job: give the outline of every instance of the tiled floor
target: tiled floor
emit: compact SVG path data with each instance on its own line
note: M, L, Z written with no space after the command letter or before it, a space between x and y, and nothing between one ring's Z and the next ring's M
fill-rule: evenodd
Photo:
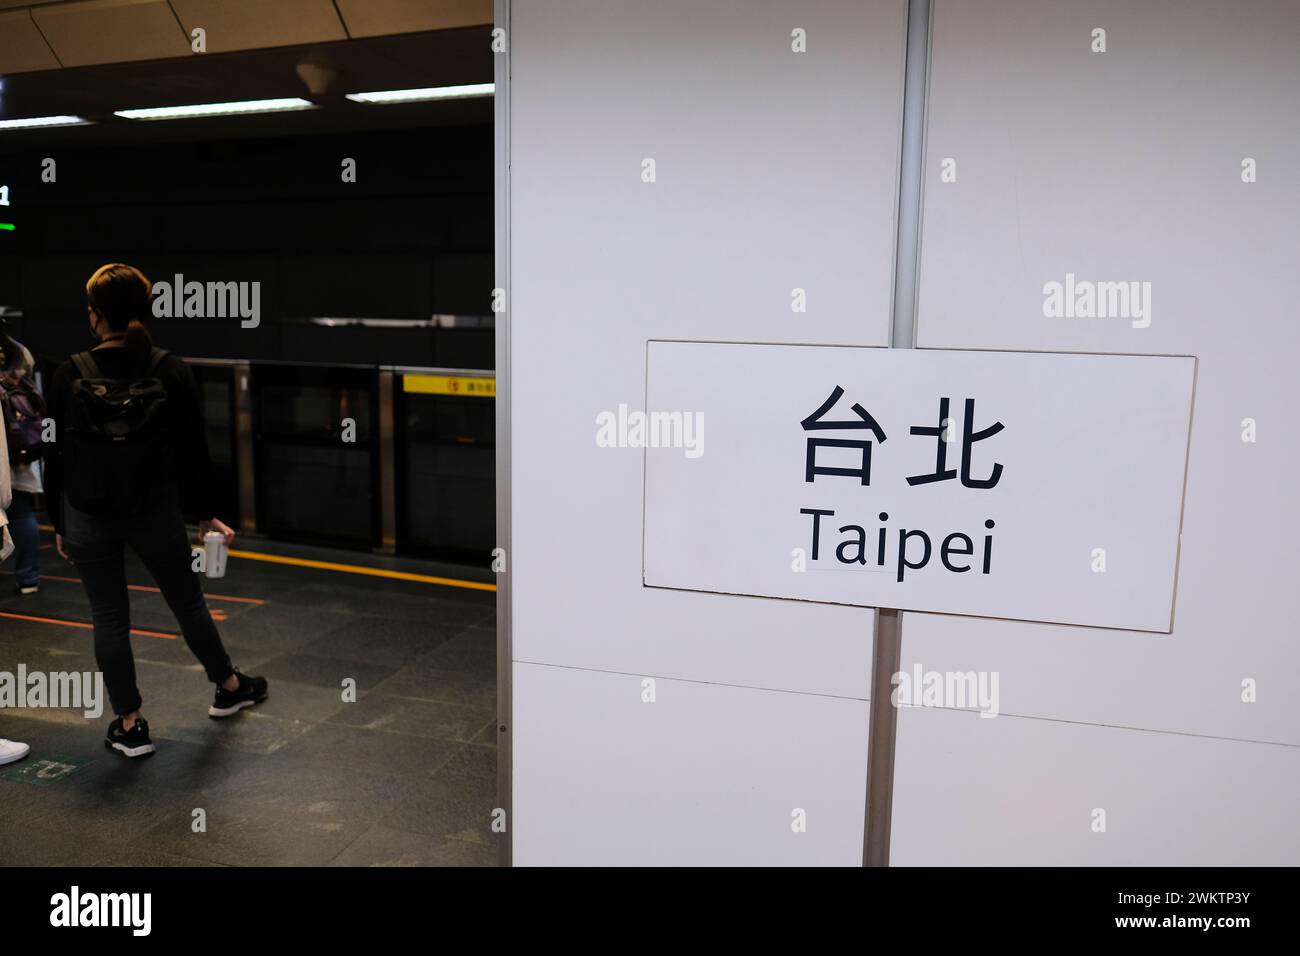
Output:
M240 669L269 677L271 694L265 703L222 722L206 717L212 689L181 639L134 636L139 685L157 754L131 762L105 749L101 740L112 713L88 720L78 710L0 709L0 736L30 743L33 752L22 762L0 768L0 865L495 865L497 848L491 824L496 798L494 597L483 592L232 559L227 576L205 588L230 655ZM8 575L0 574L0 671L94 671L91 633L67 623L90 620L84 595L72 569L47 549L41 593L19 598ZM176 635L176 623L158 594L133 591L133 627ZM152 585L143 567L133 565L127 576L132 584ZM344 701L343 683L355 680L356 702ZM363 556L335 555L346 563L374 563Z

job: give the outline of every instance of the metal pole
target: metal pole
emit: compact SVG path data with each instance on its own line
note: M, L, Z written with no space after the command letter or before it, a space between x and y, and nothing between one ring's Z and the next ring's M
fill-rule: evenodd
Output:
M932 0L910 0L908 7L902 132L891 348L914 348L916 343L916 290L918 274L925 110ZM901 663L902 618L899 610L882 608L877 610L873 645L867 791L863 860L865 866L888 866L892 815L893 778L898 714L892 702L892 679Z
M506 52L495 53L494 141L496 222L495 227L495 284L505 292L505 306L495 317L496 368L496 544L505 551L506 569L497 575L497 706L498 808L505 812L506 831L499 835L499 865L509 867L513 863L512 692L512 648L511 579L514 558L511 545L511 421L510 274L510 47L511 0L494 0L494 26L505 31Z
M380 490L380 541L379 554L396 554L397 519L395 417L395 372L381 368L378 374L378 397L379 427L378 444Z
M240 516L240 531L251 534L257 533L256 510L255 443L253 431L251 387L250 380L251 371L249 361L239 361L234 364L234 422L236 446L236 458L235 463L238 488Z

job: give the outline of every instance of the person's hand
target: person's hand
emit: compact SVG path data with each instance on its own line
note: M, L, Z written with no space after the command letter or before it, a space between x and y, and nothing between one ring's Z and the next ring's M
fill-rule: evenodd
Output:
M70 560L70 559L64 548L62 535L56 533L55 538L55 544L58 554L65 560Z
M200 543L202 543L205 535L210 532L215 531L221 533L224 537L224 542L228 548L233 541L236 533L219 519L214 517L212 519L200 521L198 526Z

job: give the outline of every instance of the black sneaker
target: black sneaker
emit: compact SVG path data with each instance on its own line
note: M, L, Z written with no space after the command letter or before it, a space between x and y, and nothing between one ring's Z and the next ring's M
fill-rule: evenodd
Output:
M250 677L236 671L240 684L236 691L227 691L218 684L214 701L209 710L209 716L215 718L228 717L243 709L264 701L268 695L268 681L262 677Z
M117 751L130 758L144 757L154 753L155 749L149 736L147 722L142 718L137 719L130 730L123 730L123 718L117 717L111 722L105 741L105 746Z

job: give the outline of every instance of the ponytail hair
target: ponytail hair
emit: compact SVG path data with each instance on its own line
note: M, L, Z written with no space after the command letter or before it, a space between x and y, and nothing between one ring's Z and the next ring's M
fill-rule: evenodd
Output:
M152 297L152 284L137 268L121 263L112 263L99 267L86 283L87 304L97 311L112 332L125 333L124 346L140 361L146 361L152 352L153 342L144 320L151 313Z
M138 319L132 319L128 324L126 335L124 342L124 347L135 356L143 361L147 360L153 351L153 343L151 335L145 325Z

